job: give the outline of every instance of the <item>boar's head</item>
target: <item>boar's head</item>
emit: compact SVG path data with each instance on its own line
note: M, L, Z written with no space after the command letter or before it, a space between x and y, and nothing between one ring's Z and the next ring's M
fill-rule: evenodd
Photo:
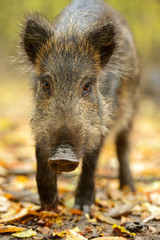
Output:
M113 52L115 46L114 37L114 33L112 24L107 24L98 28L94 26L84 33L73 27L65 31L60 28L56 28L56 23L51 25L44 17L37 14L28 18L25 24L21 38L21 47L24 51L27 59L33 67L35 73L34 82L34 90L35 108L31 123L37 146L38 146L48 162L50 167L57 171L72 171L78 166L79 160L83 157L85 153L92 152L101 144L102 140L104 120L110 122L110 112L106 102L103 101L103 97L98 88L101 73ZM104 115L105 110L105 119L103 119Z

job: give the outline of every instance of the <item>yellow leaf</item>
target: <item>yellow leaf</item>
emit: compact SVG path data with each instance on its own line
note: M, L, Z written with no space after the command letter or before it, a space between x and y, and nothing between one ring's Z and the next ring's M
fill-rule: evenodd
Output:
M116 224L115 224L112 226L113 230L114 231L119 234L119 235L123 237L125 234L135 237L136 234L134 233L132 233L128 231L123 227L120 226Z
M54 212L48 211L42 211L39 213L40 217L44 217L42 218L47 217L51 217L49 218L53 217L57 217L60 215Z
M92 220L87 212L85 215L87 219L90 223L97 223L97 222L96 218L92 218Z
M25 228L18 227L11 225L6 226L2 225L0 225L0 233L4 233L15 232L20 232L25 230Z
M88 239L77 233L71 230L67 230L67 233L66 240L88 240Z
M37 233L35 233L37 232L32 230L32 229L28 230L23 232L17 233L12 234L12 236L19 238L26 238L34 236L36 236Z
M66 235L66 231L63 231L59 232L53 232L52 236L53 235L54 236L65 237Z
M25 176L23 176L19 175L21 176L16 176L15 180L18 182L25 183L29 181L27 177Z
M76 227L71 230L75 232L80 232L81 230L80 231L79 227Z
M53 236L65 237L68 231L69 230L63 230L65 231L57 232L53 232ZM80 229L77 227L74 228L70 231L79 232L80 232Z

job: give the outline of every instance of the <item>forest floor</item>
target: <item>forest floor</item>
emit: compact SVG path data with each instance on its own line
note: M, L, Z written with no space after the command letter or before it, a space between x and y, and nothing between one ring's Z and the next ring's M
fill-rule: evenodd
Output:
M5 78L1 81L0 94L0 239L4 240L13 239L79 239L120 240L125 239L148 240L156 240L160 239L160 113L158 107L153 102L148 99L141 100L140 108L135 121L132 137L131 167L135 181L136 189L136 193L131 193L127 188L122 191L118 189L119 184L117 176L118 174L118 165L114 149L113 141L109 139L104 146L100 156L99 163L96 175L96 194L95 203L92 207L90 216L78 210L73 210L74 202L74 193L80 172L80 167L72 173L63 174L59 175L58 185L59 195L59 204L57 212L52 212L42 211L39 204L35 178L36 164L34 150L34 143L30 130L29 121L31 114L32 98L27 81L9 81Z

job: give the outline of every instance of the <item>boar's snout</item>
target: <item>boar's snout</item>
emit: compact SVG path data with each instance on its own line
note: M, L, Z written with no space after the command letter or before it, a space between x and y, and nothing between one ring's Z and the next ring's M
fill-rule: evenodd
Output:
M55 153L52 157L48 159L48 163L51 169L52 169L58 172L69 172L75 170L79 164L79 160L76 157L75 153L73 151L71 146L67 145L62 145L57 148Z

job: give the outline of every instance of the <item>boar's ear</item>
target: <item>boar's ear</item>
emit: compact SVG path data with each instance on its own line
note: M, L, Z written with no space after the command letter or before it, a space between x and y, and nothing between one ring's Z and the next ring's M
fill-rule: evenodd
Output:
M26 21L25 25L24 23L23 31L21 35L21 42L20 44L21 46L25 51L29 59L32 63L35 63L36 57L42 46L53 34L52 29L50 24L45 17L41 16L41 15L37 13L32 16L30 15Z
M94 31L90 33L90 37L89 37L92 43L96 49L100 54L100 59L102 67L108 62L114 50L116 45L115 40L115 34L114 27L112 23L109 23L106 25L101 26L101 24L98 25L100 26L99 28L94 30Z

